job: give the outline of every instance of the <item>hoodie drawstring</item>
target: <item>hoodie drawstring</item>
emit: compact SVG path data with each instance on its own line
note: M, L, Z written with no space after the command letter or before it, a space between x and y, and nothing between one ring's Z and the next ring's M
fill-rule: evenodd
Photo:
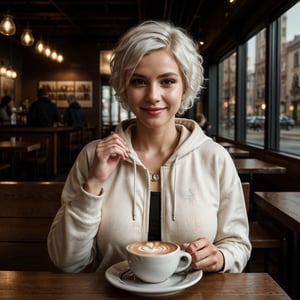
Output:
M175 221L176 208L177 194L176 189L177 173L177 156L174 163L174 180L173 184L174 188L173 190L174 190L173 200L172 215L172 221Z
M136 166L136 162L134 159L134 187L133 185L134 191L134 197L133 201L132 216L132 217L135 222L136 210L136 176L137 170Z

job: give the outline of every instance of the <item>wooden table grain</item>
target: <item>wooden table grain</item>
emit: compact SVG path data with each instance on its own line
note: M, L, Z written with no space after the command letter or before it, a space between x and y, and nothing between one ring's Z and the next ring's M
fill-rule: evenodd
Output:
M286 172L286 168L278 165L261 160L253 158L236 158L235 157L234 162L239 174L282 174Z
M17 141L13 142L9 141L0 141L0 147L1 151L14 152L29 152L40 149L40 143L36 143L25 141L21 140L23 141Z
M67 300L78 300L82 299L87 300L130 299L146 299L117 288L108 283L103 274L91 273L68 274L64 273L22 272L13 271L0 271L0 299L29 300L58 300L62 299ZM222 299L228 300L237 299L258 299L290 299L289 297L273 279L267 273L258 273L222 274L215 273L204 275L200 282L182 291L175 295L155 298L158 299L172 299L177 300Z
M299 284L300 272L300 261L299 257L300 249L300 192L254 192L254 202L256 206L266 212L277 223L291 231L291 242L289 243L288 264L291 271L287 273L290 277L288 281L289 288L294 299L300 299L300 288Z
M240 149L238 148L232 147L228 149L228 151L232 157L237 158L245 157L249 157L250 153L249 151Z

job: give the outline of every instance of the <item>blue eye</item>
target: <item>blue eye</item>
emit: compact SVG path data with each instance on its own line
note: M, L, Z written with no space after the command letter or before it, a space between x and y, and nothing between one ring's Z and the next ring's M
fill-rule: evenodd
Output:
M131 85L138 86L145 85L145 81L143 79L137 78L132 78L130 82Z
M162 82L163 85L170 85L176 82L175 81L174 79L164 79Z

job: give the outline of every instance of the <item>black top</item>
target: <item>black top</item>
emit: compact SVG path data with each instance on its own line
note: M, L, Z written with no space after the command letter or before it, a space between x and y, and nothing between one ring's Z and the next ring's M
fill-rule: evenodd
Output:
M148 240L161 240L161 193L159 192L151 192L150 197L150 208L149 225Z
M31 104L30 109L28 115L28 125L31 126L47 127L51 127L55 124L54 123L59 121L60 117L56 106L54 103L52 103L50 99L46 97L41 97L36 101Z
M85 116L83 111L79 103L75 102L73 103L71 103L69 107L67 109L64 116L64 123L68 125L68 126L77 127L83 127L85 124Z

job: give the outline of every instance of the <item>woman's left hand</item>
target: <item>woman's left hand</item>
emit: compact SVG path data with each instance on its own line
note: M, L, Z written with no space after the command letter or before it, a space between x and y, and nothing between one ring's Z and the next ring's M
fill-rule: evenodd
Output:
M224 259L223 255L219 249L214 245L206 238L201 238L197 240L190 243L182 243L181 249L191 254L192 258L192 268L195 269L201 270L205 272L217 272L222 270L224 265Z

